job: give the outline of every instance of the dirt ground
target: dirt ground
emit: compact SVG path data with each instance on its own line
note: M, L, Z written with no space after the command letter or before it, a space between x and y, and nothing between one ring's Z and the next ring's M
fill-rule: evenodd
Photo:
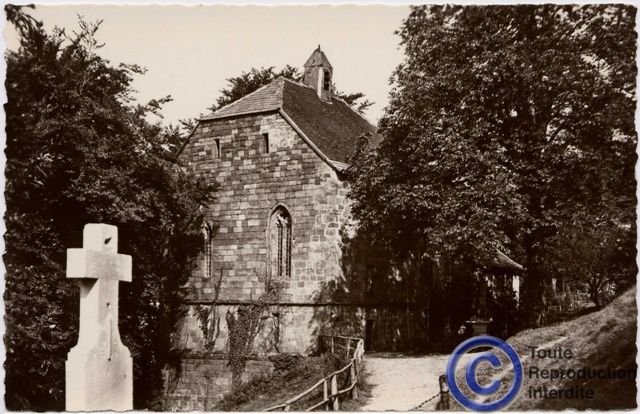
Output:
M368 374L367 381L372 385L371 396L359 410L364 411L384 411L388 410L401 411L408 411L414 409L439 392L439 376L444 374L450 354L413 357L402 356L395 354L365 354L365 369ZM421 407L420 410L429 411L435 410L439 397L436 397L430 402Z

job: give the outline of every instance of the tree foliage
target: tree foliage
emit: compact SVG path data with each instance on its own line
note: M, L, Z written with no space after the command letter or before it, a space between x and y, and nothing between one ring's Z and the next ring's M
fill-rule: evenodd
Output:
M564 226L549 241L545 246L545 267L550 276L562 281L565 292L585 291L598 309L614 295L622 293L635 283L637 272L635 243L636 245L637 237L635 226L622 225L609 217L589 217L588 221Z
M279 71L275 71L273 67L257 69L253 68L248 72L244 72L239 76L227 79L229 86L220 91L221 95L212 106L207 109L214 111L235 101L255 91L261 87L266 85L276 78L281 77L292 80L296 82L301 82L303 77L298 68L287 65ZM366 96L360 92L348 94L338 91L334 84L332 88L337 97L343 100L361 114L369 107L374 104L367 99L361 100Z
M134 360L134 405L146 409L162 387L160 368L173 356L175 326L181 314L180 302L186 293L185 284L201 245L200 229L202 220L199 207L211 203L214 189L185 175L172 161L182 139L174 128L166 130L144 120L148 113L157 113L169 97L152 101L145 105L135 104L131 93L132 76L145 71L136 65L113 66L97 54L101 46L94 37L99 25L80 21L80 30L69 35L63 29L48 33L19 7L8 5L6 9L8 17L21 34L19 50L7 52L6 157L6 215L5 287L6 407L12 410L64 410L64 363L68 352L77 341L79 294L78 283L65 277L66 248L82 246L82 234L84 223L99 222L117 225L119 232L119 251L133 256L133 282L120 285L120 328L124 343L131 350Z
M515 255L526 266L525 303L531 313L538 310L543 285L548 276L543 270L544 243L577 215L604 206L621 222L635 226L635 148L637 141L634 125L636 64L635 7L625 5L415 6L399 31L406 60L395 70L390 104L380 124L384 140L375 152L362 141L352 163L354 212L364 230L387 235L400 243L421 240L429 257L466 255L489 256L497 247Z

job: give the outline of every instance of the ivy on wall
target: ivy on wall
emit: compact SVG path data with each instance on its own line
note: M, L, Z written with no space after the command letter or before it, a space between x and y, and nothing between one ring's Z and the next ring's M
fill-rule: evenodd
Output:
M220 276L214 288L214 296L212 304L208 305L198 305L194 307L194 309L202 331L204 339L204 350L206 351L213 350L220 333L220 312L218 308L218 301L220 294L223 274L223 270L220 268Z
M271 327L266 335L275 339L274 346L276 350L280 337L279 331L280 327L279 318L280 313L278 307L278 303L281 298L283 287L281 282L273 279L270 275L266 275L263 294L257 299L229 309L226 315L226 320L229 336L227 347L228 351L229 364L232 372L232 387L236 390L242 383L241 376L244 371L247 358L252 350L257 335L267 326ZM274 333L274 329L278 329L278 333Z

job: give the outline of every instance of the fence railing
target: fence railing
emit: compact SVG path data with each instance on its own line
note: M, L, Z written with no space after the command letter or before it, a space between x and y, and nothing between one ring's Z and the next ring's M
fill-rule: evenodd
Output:
M320 341L321 351L330 350L334 354L345 351L348 358L350 357L350 362L345 366L327 376L303 392L281 404L269 408L264 411L290 411L292 405L300 401L306 397L315 393L319 394L320 387L322 389L322 400L305 409L296 407L296 411L312 411L317 409L338 411L340 406L340 398L347 395L357 399L358 391L358 383L363 364L364 346L364 339L339 336L320 335ZM339 383L338 379L341 375L346 377L342 384L347 383L344 389L339 389Z

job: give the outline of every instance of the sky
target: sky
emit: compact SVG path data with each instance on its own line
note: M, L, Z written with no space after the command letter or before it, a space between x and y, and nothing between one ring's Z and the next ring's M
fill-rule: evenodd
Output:
M38 5L31 15L44 22L47 31L57 26L69 31L78 30L78 14L89 22L103 20L96 38L105 45L98 53L115 65L120 63L137 64L146 68L148 73L134 78L133 87L139 92L135 95L141 103L168 95L174 99L163 108L164 123L177 123L179 119L196 118L206 113L219 95L219 91L228 85L227 79L254 68L275 66L277 70L288 64L300 68L319 44L334 68L333 78L338 89L346 93L363 92L374 104L365 115L375 125L383 113L391 88L389 81L393 71L404 59L399 36L394 34L409 13L409 7L394 5L254 6L208 5L204 6L156 5L131 6L123 5ZM13 47L13 29L8 26L5 32L9 49Z

